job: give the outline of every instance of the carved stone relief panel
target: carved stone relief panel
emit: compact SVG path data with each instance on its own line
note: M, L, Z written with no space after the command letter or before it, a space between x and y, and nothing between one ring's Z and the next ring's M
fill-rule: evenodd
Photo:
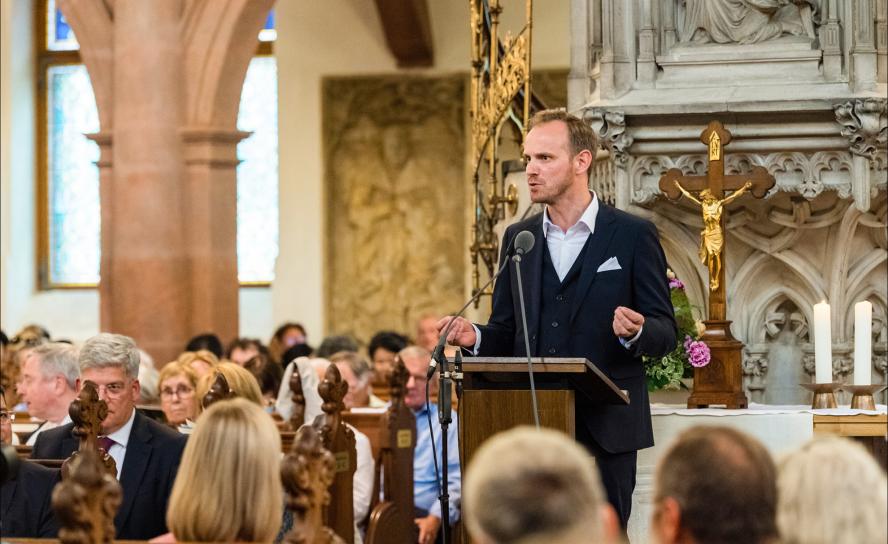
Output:
M779 404L805 403L811 399L796 384L811 381L814 370L810 326L814 304L823 300L831 303L834 378L849 382L853 373L854 303L868 299L873 305L873 383L884 383L886 378L885 359L888 348L886 305L888 298L888 244L885 237L888 224L888 199L884 190L877 193L871 212L861 212L850 200L831 190L810 198L780 191L761 201L745 197L736 200L727 221L726 268L728 291L728 319L733 320L733 334L746 345L744 356L745 385L752 401ZM634 210L647 215L657 224L669 264L685 282L691 302L698 308L706 308L705 269L695 254L701 225L698 212L681 201L677 204L657 198L647 207ZM789 156L784 168L795 171L794 163Z
M383 328L412 334L414 320L423 313L453 311L462 299L465 264L464 208L466 180L465 97L467 80L460 77L413 78L384 76L353 78L330 78L323 82L324 146L326 201L326 309L327 331L352 334L364 341Z

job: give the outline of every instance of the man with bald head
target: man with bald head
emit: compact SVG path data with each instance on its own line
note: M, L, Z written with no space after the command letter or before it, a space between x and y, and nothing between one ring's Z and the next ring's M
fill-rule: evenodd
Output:
M432 452L432 440L429 427L430 416L434 432L435 448L439 454L442 450L442 437L437 423L438 417L437 395L438 391L437 373L428 382L426 375L431 358L430 351L418 346L409 346L399 352L398 356L405 365L409 374L405 403L414 412L417 432L414 456L414 500L416 517L415 521L419 530L419 544L430 544L440 538L441 508L438 499L438 484ZM457 417L455 412L451 411L452 422L448 429L448 486L450 523L454 523L459 519L461 491ZM426 385L429 385L429 408L426 407ZM439 455L438 472L442 473L443 469Z

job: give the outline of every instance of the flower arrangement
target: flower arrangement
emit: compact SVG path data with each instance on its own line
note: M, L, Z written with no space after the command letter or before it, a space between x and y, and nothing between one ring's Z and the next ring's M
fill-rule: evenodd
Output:
M708 366L711 356L709 347L699 339L705 328L702 322L694 319L691 305L687 296L683 282L671 271L667 269L667 275L669 279L670 295L678 328L678 338L675 349L663 357L657 358L645 357L645 369L648 390L677 390L681 388L681 378L689 378L693 376L693 368Z

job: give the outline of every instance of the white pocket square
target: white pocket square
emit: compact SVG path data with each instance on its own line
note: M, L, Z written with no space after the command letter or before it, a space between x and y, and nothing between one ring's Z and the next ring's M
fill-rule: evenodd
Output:
M603 272L616 270L620 270L622 269L616 257L612 257L603 263L598 267L597 272Z

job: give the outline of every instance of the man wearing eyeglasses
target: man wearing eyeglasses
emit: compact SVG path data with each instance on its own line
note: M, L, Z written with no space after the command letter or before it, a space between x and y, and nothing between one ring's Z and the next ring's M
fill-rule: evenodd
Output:
M140 355L133 339L122 335L103 333L89 339L80 350L79 360L83 384L89 380L97 386L99 397L107 403L108 415L102 423L99 443L116 462L118 477L123 489L123 500L114 519L118 540L146 540L168 532L165 520L167 505L185 443L185 437L139 413L135 408L141 389L138 379ZM32 452L32 458L65 459L78 448L78 439L72 435L73 423L40 434Z

